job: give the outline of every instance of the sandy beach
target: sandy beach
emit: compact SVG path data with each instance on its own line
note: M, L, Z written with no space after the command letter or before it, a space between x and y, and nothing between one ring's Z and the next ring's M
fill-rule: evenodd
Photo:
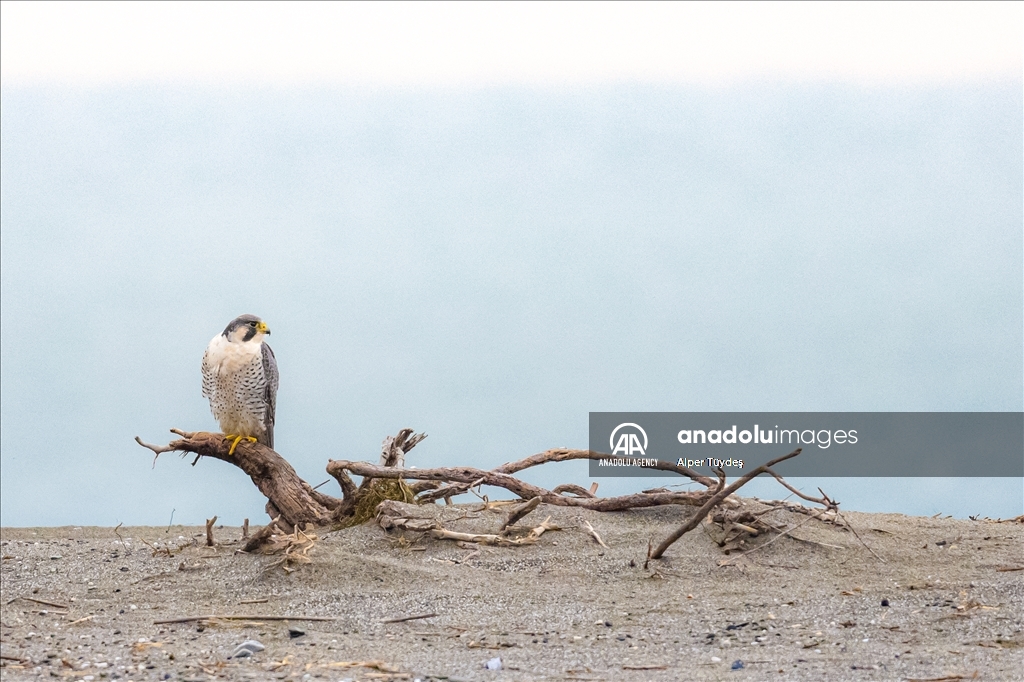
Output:
M2 679L247 680L274 679L359 680L958 680L1021 680L1024 666L1024 526L1020 523L843 512L859 535L783 509L765 516L780 528L803 524L788 536L754 537L742 551L763 547L747 555L725 555L704 526L686 535L660 560L644 566L649 539L659 541L694 512L691 508L673 507L605 513L541 506L520 523L538 523L546 517L561 527L522 547L476 547L405 531L386 532L376 523L320 534L307 553L310 561L286 571L277 556L239 554L241 529L217 526L215 547L206 547L203 527L2 528ZM505 513L469 505L411 507L460 532L495 532ZM229 658L240 644L254 639L264 648L250 656ZM600 546L585 528L588 520L608 547ZM223 618L165 622L202 616Z

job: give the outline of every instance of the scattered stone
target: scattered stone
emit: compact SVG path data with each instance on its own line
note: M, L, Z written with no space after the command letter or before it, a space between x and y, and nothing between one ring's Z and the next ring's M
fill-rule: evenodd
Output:
M238 646L228 658L240 658L249 657L265 649L264 645L255 640L247 640Z

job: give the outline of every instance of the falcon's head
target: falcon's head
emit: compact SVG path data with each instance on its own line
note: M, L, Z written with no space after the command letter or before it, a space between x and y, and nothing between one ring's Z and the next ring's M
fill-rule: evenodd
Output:
M271 333L269 328L266 323L256 316L246 314L238 317L231 321L223 332L223 336L232 342L240 342L244 343L254 340L260 341L264 335L268 335Z

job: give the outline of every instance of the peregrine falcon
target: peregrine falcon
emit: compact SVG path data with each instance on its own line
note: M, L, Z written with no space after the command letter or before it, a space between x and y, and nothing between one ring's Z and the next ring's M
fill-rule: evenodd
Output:
M203 385L203 396L209 399L212 413L218 421L226 439L233 440L228 455L233 455L238 443L244 438L252 442L259 442L272 449L279 374L273 351L263 340L271 331L263 320L253 315L241 315L230 322L221 334L214 337L208 345L202 361Z

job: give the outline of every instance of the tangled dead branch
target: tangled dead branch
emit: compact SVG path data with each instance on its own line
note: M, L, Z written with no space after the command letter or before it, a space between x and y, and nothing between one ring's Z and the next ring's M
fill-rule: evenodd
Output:
M434 519L410 514L403 506L392 499L379 504L377 518L378 523L384 530L405 530L429 534L434 539L473 543L490 546L511 547L533 544L547 531L562 529L551 522L550 515L542 522L523 533L506 522L499 533L495 534L458 532L446 528ZM519 518L539 506L531 501L523 507L530 506Z
M292 546L309 547L312 543L298 540L306 525L344 527L376 517L384 528L397 527L431 533L432 537L506 546L529 544L553 527L544 522L521 537L513 538L513 524L542 504L602 511L616 511L665 505L698 506L697 512L649 553L649 559L658 559L683 535L698 527L709 515L724 528L725 538L743 533L753 537L771 528L749 512L731 512L723 508L739 506L731 496L754 477L769 474L795 495L824 507L819 511L793 504L820 520L835 521L839 505L823 493L821 498L809 496L792 487L770 467L801 454L800 449L775 459L727 485L724 472L718 470L714 478L668 462L655 461L648 468L676 474L704 487L690 492L660 488L614 497L596 497L596 485L589 490L574 484L563 484L550 490L525 482L513 474L548 463L576 460L600 459L608 455L588 450L552 449L487 471L471 467L405 468L405 456L426 437L407 428L384 440L378 464L329 459L326 472L340 485L341 499L322 493L305 482L282 456L260 443L241 441L233 454L229 454L230 442L220 433L171 431L181 437L164 446L148 444L136 437L136 442L158 455L167 452L195 453L194 466L203 456L220 460L241 468L268 499L266 510L272 522L249 538L244 550L253 551L281 536L293 537ZM420 519L397 516L387 510L389 500L421 504L450 499L484 485L508 490L526 503L511 511L499 534L466 537ZM352 474L364 477L358 485L351 479ZM595 541L604 544L594 530Z
M584 459L600 459L608 455L587 450L556 449L488 471L469 467L445 467L426 469L400 469L375 465L364 462L354 462L332 459L327 466L328 473L337 478L351 473L369 478L392 479L408 479L445 482L455 488L449 495L460 494L481 485L503 488L525 500L539 497L543 503L559 506L579 507L599 511L615 511L671 504L702 505L708 497L707 491L661 491L606 498L596 497L585 491L586 495L579 495L580 486L561 487L565 495L525 482L511 475L507 470L520 471L528 467L519 465L529 460L529 467L550 462ZM444 487L417 498L417 502L430 501L449 496ZM718 482L693 472L693 479L705 485ZM671 467L678 472L683 467ZM649 467L665 470L668 467Z

